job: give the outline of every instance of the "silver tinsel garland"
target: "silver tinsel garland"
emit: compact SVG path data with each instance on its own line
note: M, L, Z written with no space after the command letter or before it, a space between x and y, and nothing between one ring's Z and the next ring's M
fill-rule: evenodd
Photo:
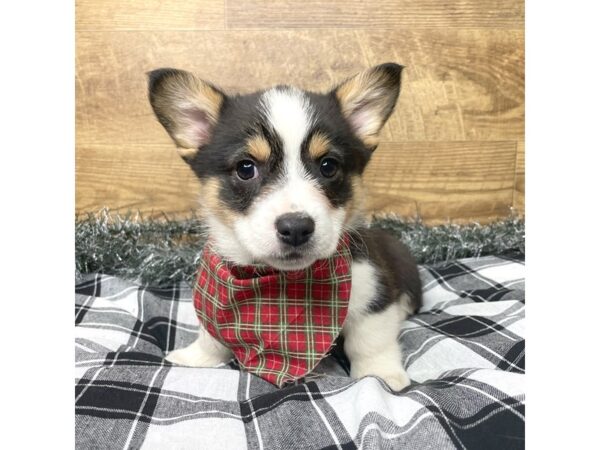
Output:
M166 216L156 219L137 214L119 215L106 210L76 217L76 279L80 278L82 274L96 272L115 275L123 278L153 285L162 285L183 280L189 281L199 263L199 255L206 238L206 231L199 219L191 214L189 218L174 220ZM471 224L467 225L446 224L437 226L426 226L418 221L406 221L394 216L374 217L371 226L389 230L410 248L417 261L422 264L432 264L459 258L489 255L524 254L525 229L523 219L511 217L488 225Z

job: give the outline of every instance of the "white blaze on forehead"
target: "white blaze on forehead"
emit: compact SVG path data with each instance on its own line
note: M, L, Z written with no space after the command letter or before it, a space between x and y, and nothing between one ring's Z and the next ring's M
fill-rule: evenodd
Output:
M267 119L275 131L282 141L286 159L300 160L300 148L312 125L313 119L313 109L310 104L308 99L302 91L296 88L289 87L271 89L263 94L262 102Z
M277 193L270 198L269 208L281 214L294 211L304 212L312 216L311 212L319 204L326 208L327 201L324 195L320 190L316 181L310 177L301 160L301 147L312 126L314 118L314 112L309 100L301 90L291 87L278 87L270 90L265 93L262 100L266 117L275 132L282 141L284 173ZM313 216L315 220L319 218Z

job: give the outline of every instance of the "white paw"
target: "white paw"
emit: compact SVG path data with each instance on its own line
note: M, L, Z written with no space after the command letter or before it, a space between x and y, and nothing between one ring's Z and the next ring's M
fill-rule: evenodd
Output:
M357 379L366 376L376 376L380 378L394 391L400 391L411 384L410 378L406 372L402 367L399 367L394 370L389 370L389 368L384 368L387 370L377 370L377 368L372 368L369 370L360 371L351 369L351 377Z
M199 330L198 338L187 347L172 351L166 355L165 359L174 364L191 367L215 367L230 360L232 356L231 352L225 347L213 338L201 326Z
M406 372L403 369L401 372L392 374L384 375L379 375L393 391L399 391L410 385L411 381Z
M214 367L229 360L229 358L221 353L217 352L212 353L203 350L196 345L193 344L189 346L181 349L172 351L166 355L165 359L174 364L191 367Z
M191 355L187 348L183 348L169 352L166 356L165 359L171 363L184 366L199 367L197 363L199 358L195 357Z

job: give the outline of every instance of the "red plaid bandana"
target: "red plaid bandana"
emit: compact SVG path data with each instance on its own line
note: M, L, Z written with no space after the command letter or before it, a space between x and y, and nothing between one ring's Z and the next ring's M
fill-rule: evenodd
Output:
M309 373L329 351L340 332L347 314L351 288L351 258L348 235L341 239L335 254L329 258L319 260L305 270L283 272L266 266L235 266L225 261L207 245L204 249L194 288L194 305L200 322L213 337L232 350L241 367L280 387Z

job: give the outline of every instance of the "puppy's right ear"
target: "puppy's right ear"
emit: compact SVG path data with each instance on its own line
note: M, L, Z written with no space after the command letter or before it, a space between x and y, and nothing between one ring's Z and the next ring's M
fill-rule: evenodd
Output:
M185 160L189 162L202 146L206 145L210 141L213 129L218 119L225 96L222 92L210 84L199 79L190 73L185 71L167 68L162 68L147 73L148 77L149 100L157 118L177 145L179 154Z

